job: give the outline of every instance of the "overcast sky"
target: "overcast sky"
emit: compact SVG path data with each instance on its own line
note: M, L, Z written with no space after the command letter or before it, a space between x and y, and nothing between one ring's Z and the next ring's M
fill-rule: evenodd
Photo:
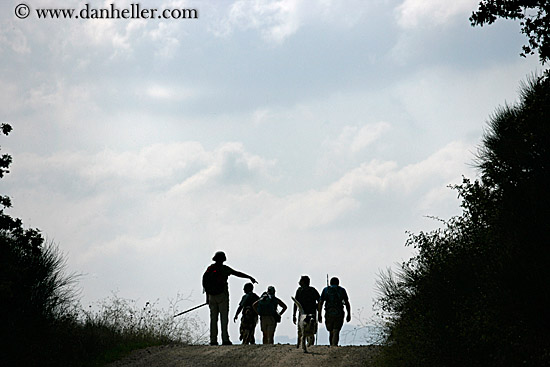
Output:
M1 149L14 157L11 173L1 181L1 193L12 197L11 215L22 218L26 226L37 228L67 256L68 271L82 273L79 284L84 306L116 293L141 303L191 294L191 301L181 304L181 310L203 302L201 276L216 250L225 250L229 265L258 279L257 294L274 284L278 296L289 306L300 276L307 273L320 291L328 276L338 276L349 295L355 317L371 318L377 273L409 258L414 250L404 246L408 231L431 230L440 224L427 216L447 218L460 213L456 192L446 187L477 175L472 165L487 119L501 105L516 101L520 81L541 69L537 56L519 57L524 38L518 24L501 20L489 27L471 27L468 18L479 0L361 0L139 1L143 8L198 10L199 19L120 19L116 20L38 19L34 10L46 7L83 8L84 1L26 0L32 12L27 19L18 19L13 12L19 1L8 0L0 4L0 121L11 123L15 131L0 140ZM244 279L230 279L231 316L241 296ZM276 335L293 337L296 332L288 312ZM129 7L132 1L88 1L94 7ZM239 339L235 325L229 330L234 343ZM196 312L206 322L207 309Z

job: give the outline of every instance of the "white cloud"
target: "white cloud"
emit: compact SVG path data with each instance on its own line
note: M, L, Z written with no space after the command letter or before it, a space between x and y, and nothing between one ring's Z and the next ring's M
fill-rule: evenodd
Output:
M226 19L222 21L216 34L229 34L235 29L250 29L259 30L265 40L276 43L280 43L293 35L302 27L309 24L321 23L327 25L339 27L352 27L365 12L367 7L363 1L343 2L328 0L314 2L301 0L252 0L238 0L231 5ZM354 11L349 10L354 7Z
M180 39L182 36L182 31L178 24L173 22L168 23L164 22L159 22L157 27L148 32L149 39L150 38L155 46L156 51L155 52L156 56L166 60L172 58L178 51L180 44Z
M397 15L397 21L399 26L406 29L421 27L442 25L449 22L450 19L458 15L467 15L471 12L476 9L477 0L456 0L452 1L430 0L406 0L396 9Z
M95 103L95 93L97 93L97 87L92 83L86 83L80 84L72 83L64 79L60 79L53 81L49 80L37 81L33 87L21 98L25 105L28 111L47 111L48 115L56 117L56 123L60 125L78 125L80 116L85 115L90 115L94 112L97 112L97 107Z
M184 100L188 98L197 95L192 90L177 86L176 87L165 85L158 84L154 84L146 88L144 92L138 93L154 99L161 100L176 102Z
M151 22L143 19L129 19L122 21L115 19L93 19L83 23L79 22L69 22L77 24L69 25L72 29L74 35L71 39L72 47L78 47L85 44L89 47L91 45L96 48L106 46L112 50L112 57L133 51L133 44L139 40L144 32L151 26ZM105 5L106 9L111 5ZM121 3L116 5L122 7ZM77 9L82 9L81 5Z
M357 153L370 145L381 137L386 132L391 129L391 125L386 122L379 122L377 123L367 124L361 127L357 126L345 126L336 141L328 142L326 144L331 147L336 154Z
M218 220L221 212L231 224L238 218L239 223L253 222L258 225L271 222L276 228L299 229L313 228L326 225L341 217L361 208L363 197L388 193L402 197L415 193L426 194L424 187L443 187L458 180L468 156L468 149L462 143L451 143L421 162L400 168L395 162L374 160L362 164L324 188L278 196L268 192L260 180L270 180L270 171L275 163L247 152L240 143L227 143L212 151L207 151L198 142L159 144L145 148L137 152L116 152L108 150L92 155L81 153L65 153L42 157L32 154L18 155L16 166L22 190L28 190L27 185L38 185L56 194L56 203L71 199L71 190L78 190L84 197L80 203L93 202L103 203L113 201L109 206L120 207L118 215L125 217L131 213L124 213L125 207L132 210L133 204L128 207L124 202L135 196L143 196L149 211L159 214L163 212L176 214L181 207L189 208L191 216L206 216L205 221ZM61 201L59 195L67 198ZM210 208L218 208L211 213Z
M300 21L296 12L299 0L280 0L276 1L260 0L248 1L240 0L235 2L231 5L225 27L226 27L226 32L230 32L234 26L243 29L260 29L264 37L275 42L280 42L297 31L300 25Z
M379 138L390 128L390 124L383 122L365 126L360 129L356 132L351 144L350 148L352 152L357 152L361 150L366 147Z
M361 197L366 194L375 196L382 193L388 193L402 198L417 192L421 196L414 200L420 203L424 202L424 195L429 195L431 204L436 201L432 193L427 193L423 190L432 187L441 188L451 184L460 182L460 175L465 173L466 166L464 162L471 159L468 145L458 142L452 142L422 161L400 168L395 162L374 160L363 164L347 173L341 178L323 190L308 193L303 196L302 200L296 200L299 204L292 204L304 208L303 212L295 216L294 221L298 223L303 222L303 218L320 213L330 213L330 218L324 217L307 221L315 225L326 224L340 215L360 207L361 203ZM423 204L423 208L431 207Z
M3 113L12 113L24 108L25 102L23 98L25 92L22 90L21 86L15 84L9 81L0 79L0 98L3 102L2 105L2 109Z
M243 145L239 143L226 143L208 156L209 164L174 188L175 191L186 192L210 188L211 184L221 185L244 184L253 183L257 177L269 177L268 168L274 163L257 156L253 155L245 151Z
M15 26L14 22L2 22L0 25L0 50L7 49L19 54L23 55L28 54L31 52L30 46L28 44L27 38L21 29Z
M468 147L461 143L452 142L424 160L401 168L394 162L373 160L350 171L336 181L322 189L295 193L280 197L261 191L253 194L249 192L237 194L239 197L261 202L261 206L256 207L257 214L252 217L259 223L271 222L276 228L292 230L303 230L325 226L353 212L362 208L365 195L375 197L381 194L388 194L397 201L414 194L413 202L423 210L434 209L441 203L431 190L433 187L446 189L449 184L458 183L465 167L463 162L469 158Z
M125 183L131 182L156 183L167 180L173 187L198 188L212 182L220 184L235 183L245 184L257 178L268 177L268 169L273 163L246 151L241 143L224 143L217 150L207 151L199 142L183 142L168 144L157 144L135 151L117 152L109 149L95 154L89 154L81 152L63 152L44 157L33 154L23 154L18 157L17 168L27 173L38 172L42 174L51 171L55 171L65 175L76 175L72 180L83 180L90 184L100 184L107 179L111 183L115 180Z

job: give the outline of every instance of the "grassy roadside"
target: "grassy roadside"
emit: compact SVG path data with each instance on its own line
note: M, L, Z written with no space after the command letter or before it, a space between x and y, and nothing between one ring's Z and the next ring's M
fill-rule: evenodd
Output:
M11 340L2 346L6 349L0 357L1 366L76 366L89 367L102 366L122 358L137 349L168 344L196 344L204 342L205 326L199 319L192 316L173 318L176 303L183 300L180 296L168 309L160 309L156 304L148 302L141 306L135 301L121 298L114 295L85 310L81 307L75 305L72 311L61 318L42 325L29 325L27 330L14 334Z

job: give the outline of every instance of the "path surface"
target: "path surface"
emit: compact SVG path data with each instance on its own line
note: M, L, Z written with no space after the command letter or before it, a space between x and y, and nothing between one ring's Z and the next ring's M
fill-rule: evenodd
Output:
M346 346L342 347L312 346L307 354L293 345L277 345L251 345L245 346L241 345L225 346L166 346L156 347L135 351L123 360L110 364L109 367L193 367L206 366L229 367L245 366L296 367L338 367L373 366L373 359L381 347L375 346Z

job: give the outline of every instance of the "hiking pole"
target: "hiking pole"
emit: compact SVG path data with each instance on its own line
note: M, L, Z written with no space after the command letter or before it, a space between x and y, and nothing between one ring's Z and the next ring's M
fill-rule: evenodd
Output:
M194 307L192 308L179 313L173 316L174 317L180 316L184 314L192 311L199 308L204 306L208 304L207 302L206 302L202 304Z

